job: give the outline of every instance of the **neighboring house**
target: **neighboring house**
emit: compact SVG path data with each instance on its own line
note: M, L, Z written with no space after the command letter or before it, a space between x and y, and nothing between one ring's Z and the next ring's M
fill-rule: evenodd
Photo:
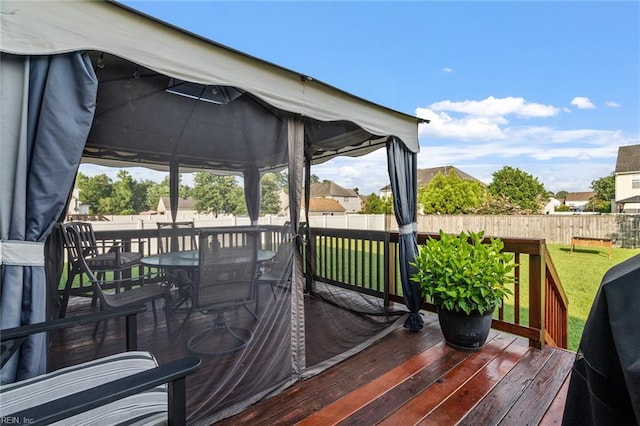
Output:
M567 206L574 212L584 212L587 204L592 198L596 196L596 192L569 192L566 197L564 203Z
M616 211L628 213L636 213L640 212L640 145L632 145L628 146L623 146L618 148L618 155L614 174L615 178L615 195Z
M195 215L195 200L190 197L182 197L178 199L178 212L183 215ZM170 197L161 197L159 201L157 210L158 214L165 214L171 212L170 201Z
M452 170L456 172L460 178L467 180L480 182L484 186L485 184L472 176L453 166L442 166L438 167L417 170L417 183L418 189L427 184L439 173L446 175ZM388 197L392 195L391 185L390 184L380 189L380 197Z
M72 192L67 211L66 220L70 221L77 220L88 220L90 213L90 205L85 203L81 203L79 199L79 189L76 185L72 191Z
M69 202L67 214L70 216L75 215L89 215L90 205L85 203L81 203L79 199L79 195L80 191L77 186L73 188L70 202Z
M309 203L309 216L340 215L345 215L346 210L337 200L329 198L310 198ZM301 213L304 218L304 199L302 205L302 211Z
M332 199L338 202L345 209L344 213L350 214L354 213L358 213L361 211L362 205L359 195L353 190L344 188L332 181L328 180L322 180L324 181L311 184L310 192L311 198L319 198Z
M563 203L562 201L552 197L544 207L543 212L545 214L552 214L554 213L556 208L562 205Z

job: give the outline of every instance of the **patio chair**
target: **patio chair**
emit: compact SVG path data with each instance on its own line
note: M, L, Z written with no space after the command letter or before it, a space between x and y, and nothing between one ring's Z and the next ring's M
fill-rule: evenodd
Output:
M91 223L85 222L70 222L62 225L62 228L68 260L67 280L62 295L59 313L59 318L65 318L67 310L70 295L77 295L92 296L94 306L98 297L93 291L93 286L90 281L88 286L84 285L83 267L80 262L80 258L84 259L88 267L95 272L99 279L104 279L107 273L113 273L116 282L124 272L137 265L142 257L142 253L132 252L124 252L120 245L115 244L107 248L99 248ZM78 235L78 241L73 245L66 230L70 228L74 229ZM78 287L72 287L75 276L80 276L80 283Z
M269 284L274 299L276 299L276 289L290 289L290 278L293 265L293 255L295 247L295 240L291 238L291 235L287 232L289 228L286 225L281 233L277 250L274 257L269 261L260 263L258 273L258 284Z
M100 309L105 310L151 302L153 309L154 323L157 324L156 299L165 298L165 288L157 282L144 283L145 277L128 278L107 280L104 274L100 280L89 265L87 260L82 253L84 238L76 226L64 226L63 229L71 262L78 267L80 272L85 273L92 284L93 291L100 301ZM104 322L102 341L106 334L106 321ZM120 284L127 283L127 289ZM124 287L119 291L115 291L118 287Z
M219 247L216 233L202 233L199 239L199 267L196 281L193 286L192 309L185 320L195 311L215 316L213 326L189 338L187 345L192 352L208 355L219 355L231 353L240 350L250 342L254 333L249 329L230 324L227 314L240 308L244 308L254 320L258 319L257 313L248 307L256 304L257 293L256 285L258 230L243 230L236 232L232 239L237 243L231 247Z
M158 236L157 234L158 249L158 253L197 250L198 248L194 221L185 221L183 222L157 222ZM159 272L165 281L167 288L177 290L178 296L173 311L180 309L189 309L190 297L185 287L193 278L190 270L173 268L159 268ZM188 229L186 235L184 229Z
M143 305L107 311L2 330L2 359L9 359L11 355L6 355L5 348L18 348L29 335L66 328L116 317L127 316L127 346L125 352L67 367L28 379L0 386L0 419L14 419L20 423L49 424L60 421L64 424L119 424L136 419L137 424L167 424L186 425L186 392L185 377L199 368L200 359L192 355L160 366L152 353L137 350L136 314L145 310Z
M157 222L158 236L158 253L192 250L197 250L197 240L194 223L193 221L187 221L183 222ZM189 229L186 234L179 230Z

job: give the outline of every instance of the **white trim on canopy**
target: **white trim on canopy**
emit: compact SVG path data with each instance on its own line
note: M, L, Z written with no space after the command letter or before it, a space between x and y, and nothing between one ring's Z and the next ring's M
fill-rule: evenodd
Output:
M114 2L82 0L29 2L4 0L0 5L0 44L2 52L25 55L41 55L86 50L104 51L132 61L166 75L193 82L238 87L250 92L276 108L323 121L349 120L373 135L398 137L414 154L419 151L417 128L418 118L383 107L352 95L314 79L247 55L164 23ZM114 25L126 30L113 31Z

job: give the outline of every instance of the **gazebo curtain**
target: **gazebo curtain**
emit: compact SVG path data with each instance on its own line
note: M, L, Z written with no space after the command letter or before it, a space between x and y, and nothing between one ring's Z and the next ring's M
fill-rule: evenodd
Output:
M407 149L400 139L392 136L387 143L388 168L394 201L394 207L396 219L399 226L399 252L401 281L406 305L409 310L409 315L403 327L411 331L419 331L424 324L419 312L422 302L422 297L419 287L409 279L411 274L411 267L408 263L414 261L417 255L417 220L416 201L417 175L416 154Z
M97 81L90 62L81 52L61 55L31 57L2 54L0 77L2 97L0 175L2 179L0 197L1 299L0 330L46 320L46 284L44 262L44 244L66 203L93 118L97 88ZM42 374L46 369L46 337L38 334L24 343L19 353L10 360L1 371L1 383L8 383Z

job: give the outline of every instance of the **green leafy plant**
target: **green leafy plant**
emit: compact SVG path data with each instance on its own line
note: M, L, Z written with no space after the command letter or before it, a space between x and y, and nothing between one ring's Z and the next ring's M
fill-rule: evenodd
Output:
M513 282L513 270L515 266L512 254L502 252L504 244L500 238L489 238L489 243L483 244L484 232L463 232L459 235L447 234L440 230L439 239L429 238L426 243L419 248L415 261L409 264L414 268L410 279L420 285L422 295L431 297L437 305L446 309L469 314L473 311L478 311L482 314L495 308L505 296L512 293L506 284Z

